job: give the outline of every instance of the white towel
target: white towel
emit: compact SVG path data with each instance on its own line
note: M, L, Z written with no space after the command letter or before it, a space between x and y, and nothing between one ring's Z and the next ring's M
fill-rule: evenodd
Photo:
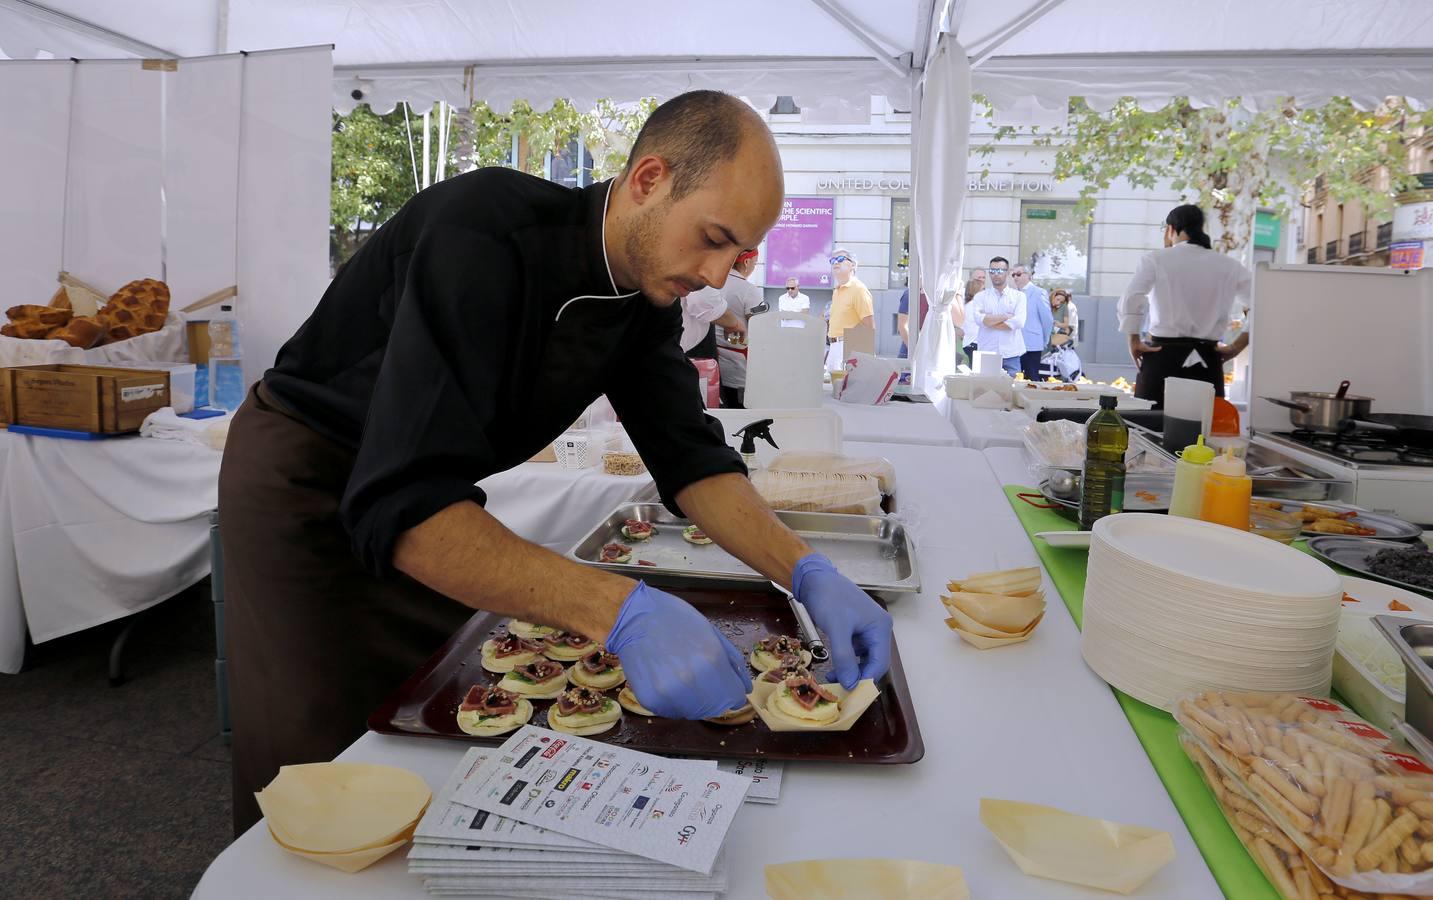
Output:
M177 415L171 407L164 407L150 414L141 425L140 434L145 437L186 442L223 451L232 414L227 412L224 416L202 419L193 419Z

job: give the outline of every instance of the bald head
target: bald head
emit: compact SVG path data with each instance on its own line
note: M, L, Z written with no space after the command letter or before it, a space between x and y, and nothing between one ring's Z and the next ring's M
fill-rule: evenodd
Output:
M645 156L660 156L671 170L671 200L679 200L703 185L717 166L753 152L779 159L774 141L768 128L754 109L738 98L718 91L696 90L679 95L658 106L641 129L629 155L625 174Z

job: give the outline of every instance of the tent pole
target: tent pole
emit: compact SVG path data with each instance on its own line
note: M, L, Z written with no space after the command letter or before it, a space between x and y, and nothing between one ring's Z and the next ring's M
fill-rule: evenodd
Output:
M972 68L979 66L997 49L1032 25L1045 15L1062 4L1065 0L1043 0L995 33L982 48L970 56L970 64Z
M149 58L179 58L181 54L139 40L122 33L96 25L90 22L47 7L31 0L0 0L0 5L59 26L69 31L99 40L140 57Z
M422 151L424 158L422 164L422 187L426 188L431 185L430 176L430 161L429 140L430 120L431 112L430 108L425 108L422 117Z
M893 73L904 78L908 75L908 67L903 66L890 56L885 47L868 32L864 26L835 0L810 0L813 4L822 10L862 44L872 51L878 61Z
M403 106L405 121L405 126L410 154L410 164L413 176L415 187L415 194L421 189L418 179L418 170L414 148L414 144L409 113L409 104L404 100Z

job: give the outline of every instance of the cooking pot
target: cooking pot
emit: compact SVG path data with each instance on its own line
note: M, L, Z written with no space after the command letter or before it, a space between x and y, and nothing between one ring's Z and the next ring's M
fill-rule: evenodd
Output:
M1365 419L1369 416L1374 398L1366 396L1347 394L1351 382L1344 380L1336 392L1302 391L1290 391L1290 400L1285 400L1269 397L1261 398L1267 401L1290 409L1290 421L1295 429L1329 432L1339 432L1341 422L1346 419Z

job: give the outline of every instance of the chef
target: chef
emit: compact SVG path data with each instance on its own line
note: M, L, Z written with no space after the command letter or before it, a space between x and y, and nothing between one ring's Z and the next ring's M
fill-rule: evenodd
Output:
M484 493L474 482L529 460L605 392L647 464L666 503L759 573L795 591L827 638L837 679L848 685L886 671L890 652L891 617L780 521L755 492L717 424L703 413L691 364L681 353L678 298L707 285L721 286L741 249L755 246L780 215L783 193L781 161L770 133L755 112L737 97L695 90L660 105L640 131L623 173L611 181L573 190L507 169L482 169L439 183L417 195L378 230L343 268L232 421L219 485L232 713L236 828L245 828L260 817L253 796L283 765L330 759L364 732L366 716L478 608L588 635L619 656L640 702L664 717L701 719L741 705L751 684L744 656L694 607L641 581L574 563L515 535L483 508Z
M1118 304L1119 331L1127 336L1131 355L1138 370L1135 395L1163 406L1165 380L1173 376L1212 383L1218 397L1224 394L1223 363L1241 353L1249 339L1247 329L1229 346L1219 342L1236 310L1247 308L1252 282L1251 272L1232 258L1212 251L1211 241L1204 229L1205 215L1197 205L1182 205L1169 212L1163 228L1164 248L1144 255ZM1146 342L1141 335L1142 330L1150 336Z

